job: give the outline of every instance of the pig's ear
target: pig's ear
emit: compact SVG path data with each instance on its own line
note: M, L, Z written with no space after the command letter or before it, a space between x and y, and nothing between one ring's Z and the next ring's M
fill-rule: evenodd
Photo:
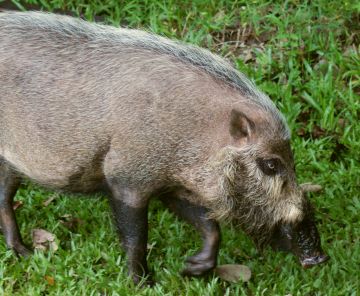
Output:
M253 121L247 116L244 113L234 109L231 111L230 118L230 133L233 138L237 140L244 139L249 139L254 131L255 127L255 125Z

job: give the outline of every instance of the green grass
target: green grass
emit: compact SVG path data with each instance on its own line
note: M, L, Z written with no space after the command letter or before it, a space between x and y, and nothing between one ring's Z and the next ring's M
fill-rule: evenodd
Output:
M153 288L142 289L132 286L126 275L124 253L121 249L112 223L108 203L104 197L73 197L61 195L46 208L41 203L54 193L29 184L22 187L17 196L25 204L16 212L25 242L31 244L31 229L43 228L57 235L60 248L57 252L38 252L28 259L18 259L0 242L0 293L6 295L211 295L356 295L360 292L359 274L360 258L360 66L360 4L356 1L323 0L305 1L276 1L254 0L250 1L200 0L189 1L131 0L127 1L73 0L28 0L14 2L18 9L38 4L43 10L67 10L91 20L99 20L110 24L149 29L160 34L206 47L232 60L236 66L255 80L259 87L268 93L288 119L292 131L297 173L299 182L309 181L323 185L324 192L310 197L317 210L316 214L324 248L332 258L327 264L304 271L293 256L266 250L260 253L243 233L227 225L223 226L223 239L219 260L219 264L232 263L247 264L254 274L249 284L228 284L213 276L206 279L184 279L178 275L185 257L195 252L200 244L199 237L191 227L179 221L156 201L151 205L149 242L151 246L149 261L157 285ZM61 223L63 215L70 215L83 221L71 231Z

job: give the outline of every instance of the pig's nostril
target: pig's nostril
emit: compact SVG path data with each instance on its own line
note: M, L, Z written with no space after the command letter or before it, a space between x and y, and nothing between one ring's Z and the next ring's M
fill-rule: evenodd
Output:
M304 268L309 268L316 265L323 263L329 260L331 258L328 256L323 254L321 255L315 256L313 257L305 258L301 260L301 263Z

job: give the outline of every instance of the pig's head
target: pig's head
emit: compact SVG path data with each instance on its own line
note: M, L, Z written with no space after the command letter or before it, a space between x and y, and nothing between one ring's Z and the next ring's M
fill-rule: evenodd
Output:
M216 169L217 183L217 194L223 198L214 197L211 201L210 209L213 209L213 218L227 218L247 232L253 239L257 245L261 247L269 243L275 247L290 250L298 256L303 266L310 266L326 261L327 257L323 253L320 246L320 238L314 222L313 213L305 194L296 181L293 155L290 146L290 135L284 120L281 116L271 118L264 112L259 111L254 115L250 112L244 113L233 110L230 119L230 133L234 140L234 145L225 147L217 156L213 164Z

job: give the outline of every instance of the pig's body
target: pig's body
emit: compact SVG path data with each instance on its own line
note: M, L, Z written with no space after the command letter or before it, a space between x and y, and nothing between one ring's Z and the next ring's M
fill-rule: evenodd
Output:
M152 35L133 30L101 31L102 27L63 17L35 14L39 19L37 23L30 14L24 14L22 20L1 16L0 21L0 39L1 113L0 154L22 173L40 183L54 187L88 191L103 179L102 162L108 153L112 164L103 168L108 175L120 174L125 178L136 182L157 183L166 177L166 182L180 173L180 169L201 161L223 147L235 144L224 122L233 108L243 109L245 98L237 89L232 89L227 85L229 81L220 80L184 59L162 52L161 46L177 47L170 42L163 44ZM154 48L143 48L135 42L141 39L154 39ZM212 55L201 51L210 60L203 65L210 68ZM285 123L278 122L284 126L272 126L274 132L284 129ZM266 97L267 101L261 101L272 107L272 112L279 114ZM192 47L184 48L190 55ZM56 21L64 25L61 29ZM84 25L84 34L80 29ZM214 59L213 64L220 62Z
M4 168L20 176L25 176L45 186L73 191L89 192L106 183L110 187L116 220L127 251L126 237L135 234L130 230L121 228L121 222L131 223L128 217L122 218L123 213L133 213L135 224L145 215L138 210L147 207L148 199L156 193L163 196L167 204L172 197L167 193L172 192L175 199L190 201L194 205L207 207L215 218L226 216L235 202L229 201L231 194L224 191L234 177L221 175L226 171L225 159L247 147L247 151L258 142L255 136L262 140L255 150L259 153L281 154L285 163L292 167L288 128L283 118L270 99L261 93L242 75L220 58L198 48L179 44L141 31L120 29L86 23L72 18L41 13L2 13L0 17L0 154ZM266 201L269 208L270 228L280 221L293 222L302 218L302 198L298 193L293 173L289 179L293 189L287 189L288 198L275 197ZM137 275L140 273L132 256L128 251L130 270ZM139 258L140 267L146 271L146 262ZM240 188L238 194L246 196L246 188ZM271 183L265 191L272 191ZM217 225L213 222L213 234Z

